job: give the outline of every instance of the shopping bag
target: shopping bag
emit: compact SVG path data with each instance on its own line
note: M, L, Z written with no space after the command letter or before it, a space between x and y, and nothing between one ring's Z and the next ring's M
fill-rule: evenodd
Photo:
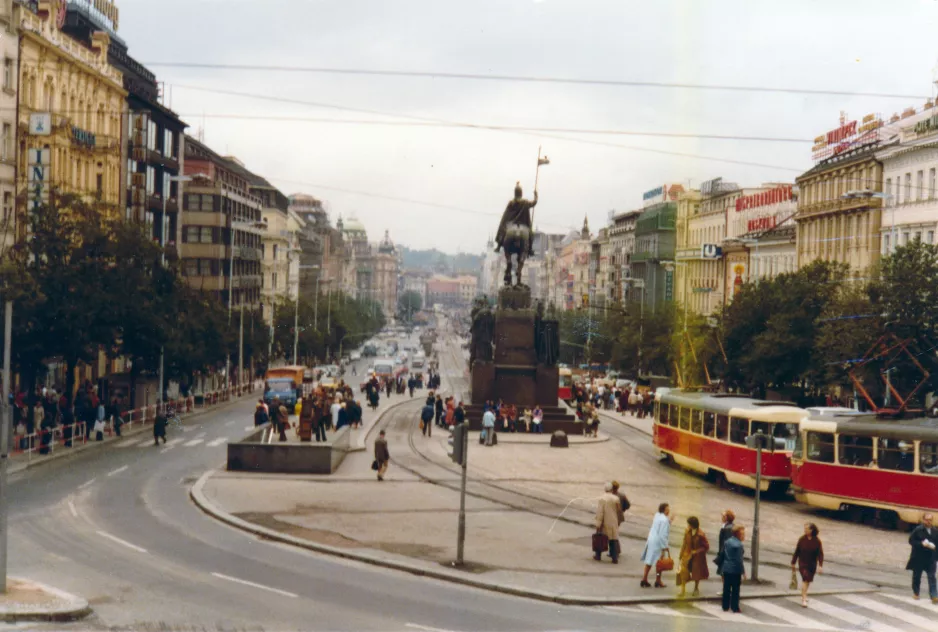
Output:
M791 578L789 588L791 590L797 590L799 586L795 569L793 568L791 572Z
M374 460L371 466L371 469L375 471L379 470L379 465L377 460Z
M425 423L422 419L419 424L419 428L422 432L423 431L425 427Z

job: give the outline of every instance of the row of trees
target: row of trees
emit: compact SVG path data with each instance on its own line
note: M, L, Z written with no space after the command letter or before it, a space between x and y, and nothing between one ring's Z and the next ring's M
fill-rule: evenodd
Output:
M817 261L793 273L745 285L724 311L709 320L685 311L679 304L668 303L641 317L638 307L568 311L561 315L562 361L577 365L583 362L607 363L634 376L638 371L641 354L641 373L680 376L685 384L705 384L707 379L762 396L770 389L802 402L841 388L851 393L853 386L848 374L852 369L870 395L881 400L886 396L885 370L889 370L889 380L899 393L909 393L926 374L938 375L938 248L914 241L884 258L867 278L855 278L844 264ZM859 362L871 350L888 348L896 340L911 341L909 355L897 350L883 358L860 366ZM930 377L919 390L919 394L938 389L936 377ZM875 345L886 334L885 346Z
M126 357L131 361L131 386L142 375L157 373L161 349L165 350L164 370L166 377L190 385L196 375L218 372L230 357L237 366L242 315L239 309L230 314L219 298L188 285L176 260L165 261L160 245L149 239L142 226L111 218L102 205L70 195L57 195L55 205L47 205L32 213L30 235L4 253L1 273L3 298L14 302L11 360L23 388L30 393L54 359L66 365L65 393L73 394L75 369L81 363L94 363L102 350L109 358ZM301 349L304 357L323 357L330 344L333 349L354 333L377 330L384 321L377 306L332 295L331 331L326 332L326 303L321 308L320 332L313 332L313 315L307 301L301 301ZM243 313L243 344L245 364L263 372L271 358L270 330L259 309ZM277 305L274 356L292 354L293 306ZM288 326L284 321L286 310L290 314Z

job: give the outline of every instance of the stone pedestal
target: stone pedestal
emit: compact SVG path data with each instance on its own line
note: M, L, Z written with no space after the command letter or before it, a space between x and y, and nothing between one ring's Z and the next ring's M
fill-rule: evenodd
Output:
M480 405L489 400L496 401L501 398L505 403L515 404L520 407L533 407L537 404L553 407L557 405L559 372L556 366L539 365L535 341L535 329L536 313L532 306L530 289L525 287L512 287L500 289L495 317L493 362L476 361L472 368L471 385L471 404Z

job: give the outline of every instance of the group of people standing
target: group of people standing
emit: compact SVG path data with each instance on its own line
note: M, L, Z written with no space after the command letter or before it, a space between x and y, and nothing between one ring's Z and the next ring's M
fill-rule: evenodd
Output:
M444 400L442 396L430 391L420 414L421 429L424 436L432 436L432 430L433 424L444 429L465 422L466 415L462 400L457 402L451 395Z
M480 439L487 445L492 445L492 441L496 432L521 433L542 433L543 411L539 405L535 405L534 409L526 408L520 411L515 404L505 404L500 398L498 402L486 401L483 407L483 433Z

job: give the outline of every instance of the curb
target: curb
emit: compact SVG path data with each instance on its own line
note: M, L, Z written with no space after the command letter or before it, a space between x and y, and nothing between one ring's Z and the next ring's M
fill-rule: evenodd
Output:
M30 583L47 593L54 596L65 603L63 605L42 610L30 610L25 607L21 609L10 608L6 606L0 606L0 621L11 623L25 621L66 622L79 620L91 614L92 610L87 600L35 581L11 577Z
M81 445L74 445L70 448L60 447L49 456L38 457L34 460L15 464L9 462L7 473L11 475L52 462L68 459L86 451L109 445L115 442L111 440L99 442L91 440ZM183 418L183 422L198 418L210 412L223 410L252 396L253 392L249 394L210 408L204 408L195 411ZM121 438L135 437L142 434L149 429L152 433L152 425L140 424L140 426L123 432Z
M203 474L190 489L190 497L196 506L211 517L238 529L272 541L288 544L314 552L420 576L513 596L567 605L594 606L618 606L649 603L681 603L697 601L717 601L722 598L718 596L679 599L670 596L607 598L546 593L490 582L485 582L452 572L447 572L401 561L383 559L335 547L315 543L248 522L217 507L205 495L201 489L216 470L209 470ZM877 588L813 591L814 596L875 592ZM784 597L800 594L792 591L776 591L742 598L746 599Z

